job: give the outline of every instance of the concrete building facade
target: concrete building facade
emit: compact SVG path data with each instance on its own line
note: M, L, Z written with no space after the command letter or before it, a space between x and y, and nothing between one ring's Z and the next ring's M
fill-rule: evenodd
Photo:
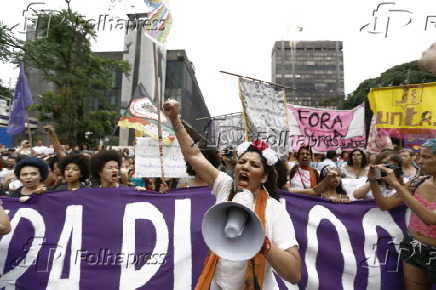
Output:
M329 104L329 100L334 97L344 99L344 79L343 46L342 41L276 41L272 50L272 82L297 89L295 91L291 90L286 90L287 98L289 104L301 105L315 107L322 107L335 108L336 104L334 103Z

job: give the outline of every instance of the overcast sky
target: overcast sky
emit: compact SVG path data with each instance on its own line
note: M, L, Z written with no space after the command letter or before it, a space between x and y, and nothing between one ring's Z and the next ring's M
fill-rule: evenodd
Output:
M436 41L436 1L432 0L386 2L369 0L355 1L335 0L325 1L321 0L303 1L275 0L266 1L252 0L216 1L181 0L169 2L173 18L173 24L167 43L168 49L185 49L188 57L194 64L199 85L212 116L240 111L241 107L239 98L237 78L218 72L222 70L271 82L271 55L274 42L278 40L338 40L343 41L345 80L345 93L351 93L365 79L376 77L392 66L420 58L422 51ZM109 6L109 0L71 0L71 7L89 18L96 18L107 13ZM18 0L3 6L0 12L0 20L9 26L23 22L22 12L31 1ZM106 31L100 33L97 43L93 46L95 50L123 50L122 32ZM11 76L13 81L19 74L8 65L1 64L0 77L7 86ZM58 9L65 1L58 0L40 1L47 8ZM125 4L115 3L116 9L125 9ZM139 6L142 1L131 0ZM297 27L303 27L302 32L298 31Z

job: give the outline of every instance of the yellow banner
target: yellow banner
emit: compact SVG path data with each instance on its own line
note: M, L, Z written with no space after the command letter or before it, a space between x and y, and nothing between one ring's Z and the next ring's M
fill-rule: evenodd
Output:
M434 133L436 129L436 83L424 83L426 84L411 85L395 87L379 88L372 89L368 95L371 109L376 117L376 126L378 129L392 133L394 137L400 137L406 134Z

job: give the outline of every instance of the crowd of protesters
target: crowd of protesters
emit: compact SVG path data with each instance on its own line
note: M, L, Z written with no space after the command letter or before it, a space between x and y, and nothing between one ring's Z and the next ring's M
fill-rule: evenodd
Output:
M141 177L135 176L135 160L134 147L102 150L103 146L99 146L92 150L89 145L75 146L63 145L59 142L52 126L46 126L45 129L50 137L51 144L44 145L42 139L37 139L33 148L28 140L22 140L16 148L10 148L0 145L0 195L21 196L21 191L28 192L15 167L25 159L32 157L29 162L34 162L41 176L40 185L35 187L44 186L44 190L72 190L85 187L108 187L133 186L164 193L171 188L198 186L207 185L196 173L188 163L186 171L190 177L181 179L172 178L168 179ZM301 146L298 151L290 153L286 158L282 158L277 166L279 177L279 189L304 194L326 196L322 194L327 186L326 182L318 186L326 176L329 170L323 171L323 167L334 168L340 184L336 186L340 192L345 193L343 200L352 200L368 198L374 198L367 181L368 172L371 165L382 164L397 168L397 176L403 185L414 177L420 175L421 171L417 162L419 155L413 150L404 148L398 151L385 149L382 153L378 154L357 149L350 151L331 151L315 154L309 146ZM237 160L236 150L217 151L208 148L201 150L203 154L215 167L232 176ZM393 193L392 188L382 183L382 192L387 196ZM354 179L346 184L361 184L359 188L349 187L340 181L346 179ZM47 169L42 169L42 164L47 165Z
M342 152L332 151L314 154L310 146L302 146L295 152L291 152L286 158L278 159L272 167L275 191L281 190L320 197L330 202L347 204L360 199L374 199L381 210L388 210L405 202L413 211L409 232L401 246L404 251L414 251L414 244L420 243L421 247L436 247L436 237L432 235L436 221L436 201L433 197L433 177L436 173L436 139L432 139L423 144L423 149L419 152L404 148L386 149L377 154L357 149ZM172 188L202 186L211 186L211 182L203 172L197 173L203 166L187 164L187 172L191 178L180 179L174 178L150 178L135 175L135 148L106 149L98 148L93 152L89 147L69 146L61 145L52 126L44 127L50 138L50 145L46 146L38 139L32 148L29 140L22 140L16 148L10 149L1 146L0 170L0 195L18 198L20 202L26 202L32 194L39 194L48 191L80 190L81 188L134 187L137 191L150 190L157 193L166 193ZM235 149L220 151L208 147L199 149L203 160L212 166L208 170L226 175L229 179L236 178L242 184L247 181L236 176L241 157ZM418 254L412 252L413 259L405 262L405 276L410 280L428 285L434 280L432 276L427 278L426 274L430 269L424 259L426 254ZM0 235L8 234L11 229L7 216L0 203ZM419 194L406 196L406 192L416 193L419 186ZM293 274L289 281L297 281ZM419 274L421 278L413 278ZM283 266L277 265L279 270ZM280 252L284 256L288 254Z

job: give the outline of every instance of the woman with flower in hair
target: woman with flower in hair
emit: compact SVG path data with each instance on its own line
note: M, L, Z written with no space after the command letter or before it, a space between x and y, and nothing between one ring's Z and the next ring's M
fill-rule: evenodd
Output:
M418 163L425 175L413 178L407 184L403 186L395 174L394 169L388 168L381 165L370 166L368 177L375 200L380 209L385 210L389 210L404 203L411 209L411 214L408 226L408 231L400 245L400 256L403 261L404 273L404 280L406 289L431 289L431 285L436 283L436 259L434 259L434 252L436 248L436 139L429 139L422 146L421 153ZM394 194L388 197L383 196L378 179L384 180L396 190ZM382 171L381 177L376 175L376 169Z
M163 106L164 110L171 122L185 159L206 183L212 188L212 192L216 198L216 203L231 201L238 190L248 190L252 193L254 200L254 210L259 217L264 227L265 233L264 243L258 254L251 260L239 262L231 261L219 257L210 251L201 275L195 289L245 289L257 289L279 289L273 274L273 269L281 278L294 284L299 282L301 275L301 261L298 251L298 247L292 222L288 213L278 200L276 177L274 166L278 159L274 152L263 141L245 142L238 147L238 160L235 168L234 181L225 173L218 170L205 158L186 131L178 115L179 111L179 103L170 99Z

